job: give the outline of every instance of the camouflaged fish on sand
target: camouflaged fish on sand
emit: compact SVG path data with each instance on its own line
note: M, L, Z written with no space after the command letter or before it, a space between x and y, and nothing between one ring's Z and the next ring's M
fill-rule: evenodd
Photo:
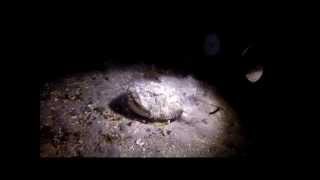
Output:
M183 112L182 105L182 101L178 90L173 87L161 82L151 81L145 81L142 80L134 82L129 88L128 91L128 104L132 111L133 111L139 115L149 119L153 121L166 121L174 119L179 118Z

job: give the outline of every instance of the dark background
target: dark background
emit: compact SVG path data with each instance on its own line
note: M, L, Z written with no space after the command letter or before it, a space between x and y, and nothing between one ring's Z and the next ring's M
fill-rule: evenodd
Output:
M193 73L200 78L216 84L239 112L244 125L251 137L249 152L250 157L264 158L269 157L289 157L296 155L297 149L304 149L304 141L295 129L298 125L297 117L293 114L296 110L291 108L294 100L298 98L288 85L295 83L301 84L293 73L298 65L288 59L296 49L292 43L290 31L268 21L263 25L252 20L233 22L222 19L218 21L205 19L163 20L158 21L152 20L137 20L133 18L126 21L120 19L112 20L106 19L101 21L74 18L58 19L52 18L41 28L42 32L43 49L38 66L39 70L40 87L46 82L76 72L90 71L101 68L104 62L112 60L112 62L127 65L139 62L161 65L179 70ZM219 54L214 57L206 57L203 50L204 37L210 32L214 32L220 37L221 47ZM261 80L255 84L248 83L244 78L244 73L257 63L264 65L264 74ZM250 45L254 45L245 57L241 57L242 51ZM301 145L296 146L297 140Z

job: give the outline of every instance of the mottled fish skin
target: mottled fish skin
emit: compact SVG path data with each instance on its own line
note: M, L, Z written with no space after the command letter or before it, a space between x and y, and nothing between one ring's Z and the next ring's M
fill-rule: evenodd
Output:
M134 95L135 93L131 91L128 91L127 96L128 94L128 104L131 110L139 115L147 118L151 118L150 112L147 110L142 106L141 105L140 100L139 102L138 96Z
M160 121L161 120L166 120L164 121L176 119L180 117L183 112L184 111L180 109L176 111L172 111L172 113L165 114L161 114L160 117L161 118L155 117L152 118Z
M131 110L137 114L146 118L153 121L166 121L176 119L180 117L183 112L182 108L180 107L176 107L172 108L172 104L167 104L169 103L166 98L171 98L162 94L158 94L151 89L145 88L141 88L141 86L134 84L129 88L127 93L128 95L128 104ZM145 98L146 101L146 97L141 97L143 96L148 96L148 101L143 103L141 102L141 98ZM170 96L171 94L167 95Z

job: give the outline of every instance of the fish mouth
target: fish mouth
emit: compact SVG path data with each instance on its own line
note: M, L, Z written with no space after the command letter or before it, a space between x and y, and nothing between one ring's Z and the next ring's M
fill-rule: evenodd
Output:
M128 105L131 110L137 114L143 117L150 118L150 112L145 109L139 102L136 101L139 100L138 96L134 96L134 93L132 92L128 92L127 97L128 95Z

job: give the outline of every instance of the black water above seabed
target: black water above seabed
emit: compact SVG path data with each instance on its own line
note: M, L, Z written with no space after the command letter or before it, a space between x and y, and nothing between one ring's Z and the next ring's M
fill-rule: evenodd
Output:
M193 32L169 31L164 32L158 31L138 31L126 32L122 31L96 35L80 36L80 34L69 32L57 34L47 40L53 44L48 49L48 54L40 62L41 66L40 86L44 83L73 73L103 69L108 68L108 63L117 64L124 66L129 66L136 63L154 64L165 68L169 68L184 73L190 73L215 85L239 112L241 118L253 140L251 149L250 150L252 154L260 155L268 150L273 149L273 141L277 139L278 133L269 133L277 124L274 119L269 119L274 112L273 95L274 91L273 76L273 61L267 61L265 45L259 46L251 56L246 58L240 56L243 48L253 39L249 35L243 36L239 33L229 34L220 32L221 38L221 49L220 53L213 57L208 57L203 54L202 40L205 35L206 31ZM261 81L256 84L251 84L244 79L244 73L248 67L253 66L256 62L265 64L265 73ZM260 44L257 40L256 44Z

